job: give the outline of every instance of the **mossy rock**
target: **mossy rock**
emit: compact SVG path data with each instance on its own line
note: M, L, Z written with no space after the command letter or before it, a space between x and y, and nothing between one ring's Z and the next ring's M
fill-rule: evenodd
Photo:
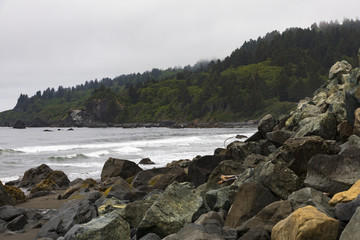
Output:
M53 181L49 179L43 179L34 187L30 190L30 193L33 194L37 192L43 191L45 192L49 192L54 190L58 190L59 188L59 186Z
M13 186L9 186L5 185L4 187L7 193L14 199L15 199L16 203L21 203L26 201L27 199L24 193L21 189L18 188Z

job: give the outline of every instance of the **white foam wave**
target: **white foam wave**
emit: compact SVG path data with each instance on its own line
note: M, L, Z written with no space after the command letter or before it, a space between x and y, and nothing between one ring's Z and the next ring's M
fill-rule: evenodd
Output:
M101 150L103 151L97 151L89 153L83 154L87 157L94 158L98 158L102 156L109 155L110 153L110 152L106 150Z
M112 152L124 154L129 153L135 153L142 152L143 150L137 147L125 146L127 147L123 147L112 150L114 151Z

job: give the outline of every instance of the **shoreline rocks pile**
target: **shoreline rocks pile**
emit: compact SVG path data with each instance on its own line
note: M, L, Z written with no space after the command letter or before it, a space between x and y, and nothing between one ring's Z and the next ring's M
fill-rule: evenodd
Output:
M40 195L61 188L66 190L57 197L68 200L63 206L49 216L47 222L43 224L44 215L37 210L26 210L8 205L15 205L15 200L7 193L5 188L0 184L0 219L0 232L27 229L30 221L40 229L35 239L138 239L142 240L157 239L175 240L186 239L217 239L221 240L270 239L276 240L289 239L341 239L360 239L359 221L360 217L360 145L360 118L359 113L360 101L359 68L353 69L345 60L336 64L330 69L329 81L315 92L313 97L300 101L296 109L287 116L276 119L269 115L261 119L258 125L258 132L245 141L236 141L229 144L226 149L216 149L213 155L196 157L191 161L186 160L174 162L165 167L143 170L136 164L127 160L111 158L105 162L99 182L92 179L77 180L70 184L64 175L43 165L25 172L23 180L14 185L29 187ZM39 196L32 193L31 197Z

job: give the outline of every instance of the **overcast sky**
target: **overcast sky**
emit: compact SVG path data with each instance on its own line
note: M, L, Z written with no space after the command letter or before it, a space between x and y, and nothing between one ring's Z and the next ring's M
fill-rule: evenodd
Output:
M203 59L223 59L249 39L256 39L273 30L282 31L290 27L310 27L313 22L336 20L340 22L345 18L355 19L359 16L360 0L345 1L333 0L320 1L312 0L261 0L253 1L231 0L90 0L0 0L0 111L13 109L21 92L32 97L38 89L42 91L51 86L56 89L60 85L67 87L83 83L87 80L101 79L105 77L113 78L122 74L142 72L156 68L165 69L169 67L192 65Z

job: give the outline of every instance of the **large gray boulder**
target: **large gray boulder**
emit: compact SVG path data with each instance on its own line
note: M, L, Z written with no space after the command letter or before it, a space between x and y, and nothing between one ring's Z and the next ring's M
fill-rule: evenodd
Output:
M56 239L61 236L63 236L75 225L89 222L92 219L98 216L97 208L94 202L101 197L101 193L94 191L95 192L90 192L82 199L75 201L70 201L61 207L57 212L49 221L45 223L38 233L36 237L39 238L44 238L46 237Z
M345 221L346 222L350 220L354 214L356 210L360 205L360 194L357 198L350 202L344 203L338 203L335 208L335 217L341 221Z
M295 136L296 137L312 136L313 135L322 137L323 139L330 140L334 140L336 135L336 129L337 125L336 118L334 114L329 112L325 112L327 113L320 114L314 117L312 117L306 118L299 122L300 129L297 132Z
M119 199L122 200L127 200L134 201L139 199L145 196L147 194L144 192L142 192L131 186L125 181L121 178L119 178L111 188L107 195L108 198L114 197Z
M105 163L102 170L101 175L101 181L105 181L108 178L116 177L120 177L124 179L134 176L134 175L142 170L137 164L131 161L127 160L113 158L109 158Z
M64 240L95 240L99 239L108 240L117 239L130 240L130 229L129 225L121 216L118 211L115 210L102 216L93 219L87 223L74 225L66 234L64 237Z
M194 195L188 185L175 182L168 186L158 200L147 210L145 215L138 227L137 232L137 236L140 237L150 232L156 233L158 235L162 238L178 231L187 223L192 222L194 216L203 204L202 198Z
M287 140L295 135L295 132L286 130L277 130L275 131L266 133L266 137L267 139L268 140L277 146L282 146L286 140Z
M221 209L227 210L230 208L231 204L229 197L230 186L226 186L228 187L223 187L218 189L214 189L207 192L206 193L204 197L204 200L207 206L211 209L217 211Z
M263 208L269 204L277 200L277 198L271 193L269 189L265 188L262 184L258 183L243 183L239 188L234 201L230 209L226 218L225 225L235 228L239 226L249 219L255 215Z
M348 150L349 152L345 151L339 155L331 155L319 154L314 156L309 160L307 173L305 181L304 180L305 185L321 191L330 193L335 194L339 192L348 190L359 178L360 174L360 153L357 151L355 152Z
M0 207L0 219L7 221L10 221L19 216L25 214L25 209L12 206L7 205L5 206Z
M348 224L347 224L340 237L340 240L356 240L360 239L360 230L359 232L360 226L360 208L357 208L356 212L355 213L352 217Z

